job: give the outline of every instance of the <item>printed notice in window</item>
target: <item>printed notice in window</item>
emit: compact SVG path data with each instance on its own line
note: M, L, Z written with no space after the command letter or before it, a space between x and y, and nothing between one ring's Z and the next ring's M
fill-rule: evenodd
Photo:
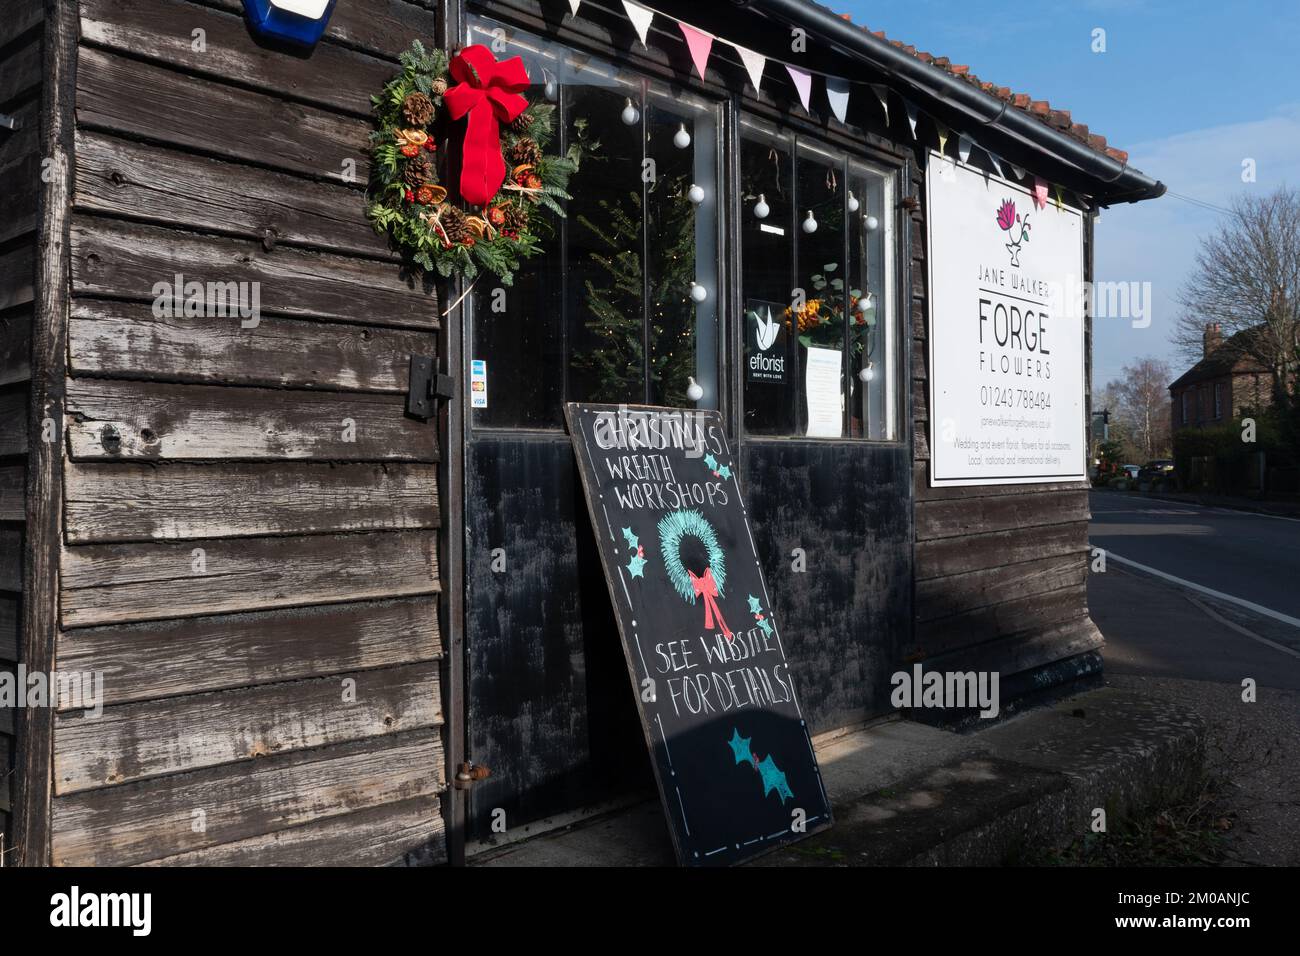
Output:
M806 433L808 437L842 438L843 410L841 387L842 383L842 353L838 350L810 347L806 349L807 367L805 376L808 423Z
M1045 194L933 152L927 169L929 262L931 485L1000 484L1080 480L1086 476L1084 355L1083 215Z

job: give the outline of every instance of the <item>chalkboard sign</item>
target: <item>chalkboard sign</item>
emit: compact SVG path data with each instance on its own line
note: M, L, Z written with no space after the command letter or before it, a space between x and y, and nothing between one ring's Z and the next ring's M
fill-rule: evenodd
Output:
M646 738L679 864L720 865L737 863L831 825L830 807L796 693L787 646L773 613L737 479L737 467L718 412L578 403L566 405L566 416Z

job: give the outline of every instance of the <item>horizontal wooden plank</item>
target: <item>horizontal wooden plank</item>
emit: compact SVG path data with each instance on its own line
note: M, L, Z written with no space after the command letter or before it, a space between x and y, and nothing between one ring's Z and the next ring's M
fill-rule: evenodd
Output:
M0 521L25 521L25 467L19 464L0 466Z
M1022 494L991 497L943 499L918 501L915 507L916 537L918 541L1088 520L1090 516L1088 493L1084 490L1069 490L1046 492L1033 490L1033 486L1022 486L1027 488Z
M424 0L369 0L365 4L343 3L337 5L326 29L326 39L395 59L406 48L414 37L429 39L438 35L438 21L434 10L428 8ZM236 12L242 12L242 0L212 0L212 4Z
M227 158L253 162L315 178L354 183L360 190L369 179L368 121L288 101L270 95L224 86L88 46L79 51L77 75L77 118L81 125L122 133Z
M1029 494L1064 491L1088 491L1090 486L1086 481L964 486L930 487L927 464L918 461L913 467L913 483L918 503L938 500L1013 497Z
M1005 677L1101 648L1104 643L1103 637L1087 614L1061 621L1057 626L1031 634L1019 634L956 649L926 658L927 668L944 671L994 671Z
M18 124L16 130L0 133L0 170L23 163L31 156L36 154L39 130L40 100L37 98L13 110L11 114Z
M436 465L225 463L210 465L168 464L69 464L65 465L65 529L69 543L115 542L422 528L438 526L438 486ZM4 472L0 470L0 506L4 500Z
M0 660L12 662L17 661L19 654L19 638L20 634L18 601L13 598L0 598Z
M8 46L41 23L44 11L42 0L19 0L6 4L5 15L0 21L0 48Z
M77 295L99 295L159 303L160 315L170 302L174 313L189 293L176 289L175 275L182 275L185 286L200 282L206 296L209 282L229 291L227 301L247 305L249 315L283 315L352 321L359 324L424 329L438 328L437 296L409 286L395 263L360 259L275 246L269 253L261 244L242 240L204 237L195 234L77 214L71 228L73 285ZM254 316L246 320L232 308L224 315L207 314L207 321L235 326L251 339L260 333ZM194 285L192 302L204 305Z
M8 527L0 527L0 589L18 593L22 590L23 546L24 533L20 528Z
M34 293L35 269L35 243L25 243L6 252L0 252L0 311L33 302Z
M4 168L0 168L0 243L8 243L20 236L31 235L35 232L39 197L41 158L32 152L24 160Z
M0 317L0 386L30 381L31 336L32 314L30 308L24 308Z
M1087 521L1081 521L1054 526L1027 528L968 537L957 537L917 542L915 548L915 573L917 581L1022 562L1076 554L1087 548Z
M312 246L339 252L396 259L386 239L375 232L366 217L364 193L340 186L144 144L81 129L77 136L74 204L79 208L197 230L226 233L270 242Z
M0 814L7 814L12 808L12 783L14 763L14 738L7 735L0 735ZM5 821L4 817L0 815L0 826L4 825ZM7 839L4 850L7 855L9 847ZM6 829L0 832L9 832Z
M42 35L38 32L32 34L27 42L12 50L0 65L0 106L6 106L21 98L25 99L31 97L40 85L42 73Z
M79 379L69 383L66 401L70 452L76 460L315 459L338 460L437 461L436 425L404 416L405 402L401 396L332 393Z
M437 726L443 722L439 690L438 663L405 666L105 708L98 717L79 711L63 713L56 718L54 759L55 791L60 795L266 757L277 754Z
M1087 613L1086 588L1082 584L985 607L933 621L916 622L911 639L904 641L903 660L908 663L918 659L918 655L931 656L948 652L954 649L1019 634L1031 635Z
M359 867L433 865L446 862L443 821L439 797L427 796L395 804L380 806L242 840L151 861L142 866L248 867L253 866L336 866Z
M128 622L435 593L439 590L435 536L425 531L275 538L208 539L183 543L86 545L66 549L60 582L62 621L66 628ZM201 557L204 563L201 572L193 565Z
M926 621L962 615L976 609L1072 586L1084 587L1087 571L1087 552L1080 549L1077 553L1008 565L917 582L915 596L915 611L917 620ZM963 626L959 620L953 626Z
M153 780L55 798L52 809L52 860L59 866L126 866L241 840L366 808L436 794L442 789L444 759L438 732L422 730L377 741L367 740Z
M16 708L4 707L0 709L0 735L15 736L15 720ZM8 662L0 662L0 674L9 675L6 680L14 680L15 666Z
M26 453L28 446L28 405L25 391L11 391L0 394L0 456L22 455Z
M157 60L174 68L221 83L234 82L288 98L368 116L371 110L370 93L379 90L396 72L392 63L334 44L317 44L310 57L294 59L292 69L287 69L283 50L253 43L242 16L175 0L80 0L81 42L104 46L145 59ZM204 45L195 50L193 30L205 31Z
M69 630L59 638L59 666L70 671L102 673L104 706L434 660L442 656L436 597L416 597L389 601L363 602ZM75 701L60 702L61 707L70 707Z
M434 355L436 342L432 330L391 329L264 316L253 335L236 324L202 317L155 318L148 303L75 299L69 324L70 363L74 374L201 383L250 385L332 390L407 393L411 354Z

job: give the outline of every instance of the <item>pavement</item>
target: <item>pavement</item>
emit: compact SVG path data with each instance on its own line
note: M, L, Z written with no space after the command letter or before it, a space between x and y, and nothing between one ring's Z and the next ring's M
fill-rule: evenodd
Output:
M1243 864L1300 865L1300 626L1286 622L1300 604L1300 522L1190 503L1165 503L1112 492L1093 492L1091 541L1108 551L1107 571L1089 576L1089 603L1092 617L1108 641L1103 653L1108 684L1187 708L1204 720L1207 730L1207 769L1226 783L1225 803L1238 822L1229 836L1234 860ZM1255 702L1243 701L1243 680L1255 683ZM1143 566L1110 560L1118 555Z

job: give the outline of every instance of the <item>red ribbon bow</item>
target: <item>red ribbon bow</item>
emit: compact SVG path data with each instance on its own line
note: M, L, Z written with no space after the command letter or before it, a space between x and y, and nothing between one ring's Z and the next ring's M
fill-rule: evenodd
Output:
M449 73L458 84L444 93L444 102L454 120L469 116L464 142L460 188L461 196L467 204L485 206L497 193L505 179L506 169L500 146L500 124L512 122L527 106L527 100L520 93L528 87L530 79L519 56L498 63L488 48L482 45L472 45L459 52L450 62Z
M719 590L710 568L706 568L702 577L698 577L692 572L687 570L695 595L703 597L705 606L705 627L712 630L716 624L721 630L729 642L733 636L726 624L716 600Z

